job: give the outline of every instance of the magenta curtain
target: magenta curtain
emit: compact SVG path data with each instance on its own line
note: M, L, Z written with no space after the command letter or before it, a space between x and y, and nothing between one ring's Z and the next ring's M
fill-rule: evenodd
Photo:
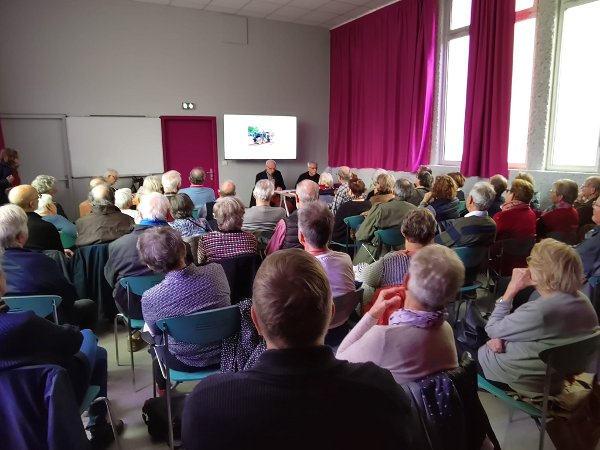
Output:
M437 9L437 0L403 0L331 31L329 150L329 166L345 165L363 168L383 168L391 170L415 171L419 165L429 163L433 108Z
M515 8L515 0L472 0L469 55L464 136L464 144L461 171L465 176L489 177L496 174L508 175L508 151L514 38Z

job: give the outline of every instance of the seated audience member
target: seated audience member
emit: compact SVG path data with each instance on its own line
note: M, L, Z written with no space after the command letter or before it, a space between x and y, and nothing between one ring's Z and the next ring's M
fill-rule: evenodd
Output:
M235 183L231 180L227 180L222 183L222 184L219 190L219 197L231 197L229 196L235 197L236 195L236 187Z
M495 199L489 210L490 217L492 217L497 213L501 211L501 207L505 202L503 194L506 190L508 186L508 180L503 176L498 174L491 177L489 181L493 187L496 194Z
M262 264L255 278L252 318L260 334L264 336L267 347L252 369L243 372L218 374L207 378L197 385L186 401L182 422L182 444L188 450L201 450L242 448L249 449L268 448L288 444L296 448L412 448L410 422L410 402L388 372L371 364L354 364L336 360L324 341L332 315L331 290L324 270L315 258L300 249L289 249L270 255ZM377 433L354 433L356 418L363 416L367 410L370 422L377 424Z
M434 179L432 174L432 170L427 166L420 166L416 174L415 188L421 202L422 201L426 193L430 192L433 184Z
M591 288L589 284L589 280L592 276L596 276L600 275L600 198L597 198L593 204L593 213L592 220L596 226L585 235L585 239L575 248L582 261L584 277L584 287L582 290L586 295L591 296Z
M80 218L76 221L77 233L76 246L82 246L110 242L124 235L129 233L133 230L134 220L128 215L122 213L114 204L114 191L108 186L103 184L95 187L90 191L89 198L92 205L92 214Z
M520 179L529 182L532 186L534 190L533 196L530 204L530 208L535 212L540 210L540 197L539 192L535 191L535 182L533 177L530 173L526 172L520 172L515 176L514 180Z
M333 178L331 174L327 172L323 172L320 176L318 181L317 183L319 186L320 191L332 191L333 194L334 186Z
M79 217L83 217L87 215L91 214L92 208L91 202L87 198L79 204ZM90 191L96 186L100 184L105 184L105 181L103 177L93 177L89 183L89 187Z
M537 235L539 239L549 236L557 236L570 242L575 239L576 234L579 227L579 216L577 210L573 207L573 203L576 199L578 194L578 187L576 182L568 179L561 179L553 183L550 193L550 199L552 204L541 216L537 222Z
M140 259L136 246L139 236L146 230L152 227L163 226L168 226L166 219L169 208L169 200L161 194L154 192L143 196L138 207L141 218L140 223L135 225L133 231L110 243L108 249L109 256L104 269L104 275L108 283L113 289L113 295L117 308L127 316L136 319L142 319L142 313L139 298L132 294L132 301L128 310L126 290L120 285L119 280L124 277L146 275L153 273ZM141 343L141 338L136 336L137 341Z
M175 170L171 170L166 172L162 175L161 180L165 196L169 196L177 194L181 186L181 174Z
M391 200L395 197L394 191L394 187L395 181L394 177L390 174L384 173L386 174L381 174L377 177L373 194L370 199L371 206L379 203L383 203L387 202Z
M536 214L530 209L530 204L533 197L533 186L527 181L520 179L514 179L505 197L505 202L501 207L501 211L494 215L493 219L496 223L496 240L511 239L522 239L536 235Z
M351 201L344 203L339 207L334 219L334 228L332 236L332 240L341 243L346 243L347 227L344 218L359 215L367 211L371 208L371 202L364 199L365 185L362 180L353 177L349 184Z
M0 298L0 359L2 363L2 371L34 364L52 364L61 366L66 370L77 404L81 404L89 385L99 386L98 398L107 396L107 351L97 345L97 337L89 330L80 331L71 325L57 325L50 321L37 316L32 312L27 312L8 314L9 309ZM113 431L106 419L106 406L104 402L99 402L89 407L87 429L91 432L90 448L97 449L106 448L114 439ZM0 295L4 295L4 275L0 273ZM124 428L123 422L119 420L116 424L117 431L120 435ZM10 433L18 433L18 430L11 430ZM33 401L24 398L24 402Z
M354 275L351 258L348 254L330 250L328 244L333 228L334 219L326 204L319 202L308 202L298 213L298 220L299 240L306 251L317 258L322 265L329 280L333 297L337 297L355 290Z
M8 203L8 199L6 193L8 189L21 184L18 169L20 162L18 153L15 149L9 148L2 148L0 151L0 205Z
M66 219L64 216L57 214L57 209L56 205L53 201L52 196L48 194L40 194L40 197L38 201L38 207L35 212L42 217L43 220L50 223L55 226L57 230L71 236L74 240L77 236L77 230L74 224Z
M114 169L107 169L104 174L103 178L105 183L113 189L113 191L117 189L114 187L116 183L119 179L119 173Z
M464 280L464 266L453 250L439 245L430 245L422 249L411 258L403 289L395 287L382 289L371 309L361 319L345 338L337 350L336 358L353 362L372 362L383 368L390 370L396 382L401 383L416 380L437 372L458 368L457 356L452 328L445 320L447 303L454 299ZM394 305L400 308L391 315L387 326L375 326L387 308Z
M375 195L375 191L377 183L377 179L380 175L389 173L384 169L376 169L373 173L371 177L371 183L367 190L367 195L365 199L370 200L373 195Z
M591 176L586 179L581 186L580 192L576 200L573 205L579 214L579 226L589 225L593 225L594 221L592 220L593 210L593 205L596 199L598 199L600 195L600 176Z
M406 215L416 207L405 200L413 190L412 183L408 180L402 178L397 180L394 186L395 198L385 203L379 203L372 206L365 220L356 232L356 237L362 244L354 259L354 264L365 263L370 263L378 259L381 253L379 242L375 242L375 231L380 229L395 228L400 228Z
M265 170L257 174L255 178L255 185L260 180L265 179L271 182L274 186L274 190L278 191L285 190L286 186L281 173L277 168L277 163L273 160L267 160L265 163ZM255 200L252 196L250 203L250 207L255 206Z
M338 179L341 185L340 185L335 193L333 201L330 206L331 211L335 215L340 205L348 201L350 201L349 184L352 174L350 168L347 166L341 166L338 170Z
M246 209L244 215L242 229L246 231L269 232L273 232L278 221L287 216L284 208L269 206L274 193L274 185L268 180L259 180L256 184L252 194L255 199L256 206Z
M179 194L187 194L192 200L195 209L200 209L210 202L215 202L215 191L204 185L204 181L206 178L206 174L202 167L194 167L190 172L189 181L190 179L190 188L179 189Z
M462 189L465 183L465 179L463 175L459 172L453 172L446 174L451 177L455 183L457 187L457 192L456 197L457 197L459 201L465 201L465 195Z
M598 319L590 300L579 291L582 285L582 264L577 252L567 245L552 239L544 239L533 247L528 263L530 267L514 269L511 280L502 298L498 300L485 328L490 340L478 350L478 357L481 373L489 380L504 388L509 388L525 395L539 395L543 393L546 365L538 356L540 352L560 343L565 344L572 339L591 334L598 330ZM513 300L517 293L528 286L535 286L541 297L521 305L511 313ZM556 395L563 388L564 378L554 371L551 380L550 395Z
M428 209L421 208L410 211L406 216L401 226L401 233L405 238L405 249L388 253L382 258L363 269L362 274L363 287L365 290L364 299L372 298L375 289L382 287L398 286L404 284L404 279L408 270L411 257L424 247L432 243L437 229L437 223L432 213Z
M184 237L200 236L211 230L207 221L203 218L194 218L193 216L194 204L188 195L184 193L178 193L168 197L171 213L175 221L168 223L172 228L176 230Z
M488 216L488 209L494 201L495 195L494 189L490 183L484 182L478 182L472 188L466 201L466 207L468 212L465 216L450 222L446 224L446 230L435 237L435 242L450 247L485 247L490 245L494 242L496 234L496 224L492 218Z
M301 174L298 178L295 184L297 184L306 179L308 179L317 183L319 182L320 176L317 172L318 168L317 162L313 161L309 161L307 164L308 171Z
M139 201L143 195L153 193L153 192L163 194L162 177L157 175L150 175L145 177L140 190L136 193L139 204Z
M213 213L217 223L218 231L212 231L201 236L198 245L198 263L210 262L215 260L233 257L238 255L256 253L257 251L257 240L255 236L250 233L242 231L242 226L245 208L242 202L236 197L225 197L217 200L214 206Z
M55 177L47 175L39 175L34 178L31 184L36 190L40 195L47 194L53 198L58 191L55 185L56 180ZM58 202L53 202L57 210L57 214L63 217L68 220L63 208Z
M27 216L28 240L24 243L24 247L31 250L56 250L60 252L64 251L58 231L54 225L43 220L41 216L34 211L38 209L39 194L31 185L20 185L13 188L9 193L9 199L10 203L21 207L25 212Z
M144 320L153 336L162 333L155 325L158 320L186 315L230 305L230 288L223 268L217 264L209 264L198 266L186 263L186 246L178 232L168 227L153 227L143 232L138 239L137 246L141 262L157 273L167 274L161 283L146 291L142 296L141 303ZM203 367L219 366L221 351L221 343L204 346L182 343L170 338L169 353L165 353L163 347L156 347L162 360L167 360L169 368L177 370L191 372ZM162 376L156 361L154 365L155 376L161 395L166 388L166 381ZM186 194L176 194L189 198Z
M435 216L438 223L446 220L459 218L459 211L460 203L456 196L456 185L452 179L446 175L441 175L436 177L430 191L425 194L419 206L422 207L430 206L435 212Z
M7 295L58 295L63 299L58 309L60 323L70 323L78 325L82 328L94 328L97 321L97 305L89 299L76 300L77 295L74 287L65 277L58 264L51 258L40 252L33 251L23 248L24 244L28 239L27 216L21 208L15 205L5 205L0 208L0 246L5 249L3 261L3 269L7 277Z
M139 216L136 210L130 209L133 205L133 195L130 188L122 188L115 191L115 206L120 209L121 212L131 217L135 220Z
M294 248L301 248L302 246L298 239L298 210L306 203L319 200L319 188L317 184L309 180L304 180L296 186L296 192L297 200L296 204L297 208L289 217L285 217L278 222L276 226L273 234L265 250L267 255L281 249Z

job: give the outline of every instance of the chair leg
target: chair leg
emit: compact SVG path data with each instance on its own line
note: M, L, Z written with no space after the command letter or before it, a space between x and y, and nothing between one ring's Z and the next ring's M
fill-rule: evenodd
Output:
M119 359L119 355L118 334L118 321L120 317L121 319L123 315L117 314L114 319L113 327L115 343L115 350L117 366L121 366L120 360Z
M546 372L544 386L544 394L543 401L542 416L540 425L540 429L539 450L543 450L544 446L545 435L546 427L546 423L548 415L548 411L549 395L551 378L552 356L550 356L547 362Z
M128 335L129 349L131 365L131 368L132 384L135 391L136 386L135 383L135 376L134 357L132 345L132 333L133 333L132 329L130 329L128 324Z
M108 417L113 433L115 441L115 445L117 450L121 450L120 441L118 433L116 426L115 418L113 417L112 408L110 400L106 397L98 397L93 400L90 406L95 403L102 401L105 403L107 409Z

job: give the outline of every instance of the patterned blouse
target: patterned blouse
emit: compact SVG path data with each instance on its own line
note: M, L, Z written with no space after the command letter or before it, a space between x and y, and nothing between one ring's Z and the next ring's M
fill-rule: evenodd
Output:
M220 259L228 258L244 254L257 253L257 240L255 236L249 233L242 231L224 232L218 231L214 231L201 236L198 245L198 264L209 262Z
M210 264L198 267L192 264L183 269L169 272L161 283L146 291L141 300L144 320L153 334L161 333L155 325L158 320L171 317L178 317L201 311L230 306L230 288L223 268L217 264ZM221 348L220 344L203 347L193 344L180 343L169 337L169 349L171 354L186 365L194 367L205 367L220 362Z
M188 217L189 218L177 219L173 220L175 221L168 223L171 227L180 232L183 237L188 237L204 235L207 232L211 231L210 227L206 219L202 218L198 218Z
M410 257L398 252L390 252L382 258L366 267L363 271L362 277L364 284L374 288L394 286L403 284L405 275L408 271Z

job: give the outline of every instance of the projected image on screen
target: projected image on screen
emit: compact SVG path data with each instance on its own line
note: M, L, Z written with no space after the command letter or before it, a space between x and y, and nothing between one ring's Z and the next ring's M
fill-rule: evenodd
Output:
M241 115L224 115L224 159L296 159L296 117L292 116Z

